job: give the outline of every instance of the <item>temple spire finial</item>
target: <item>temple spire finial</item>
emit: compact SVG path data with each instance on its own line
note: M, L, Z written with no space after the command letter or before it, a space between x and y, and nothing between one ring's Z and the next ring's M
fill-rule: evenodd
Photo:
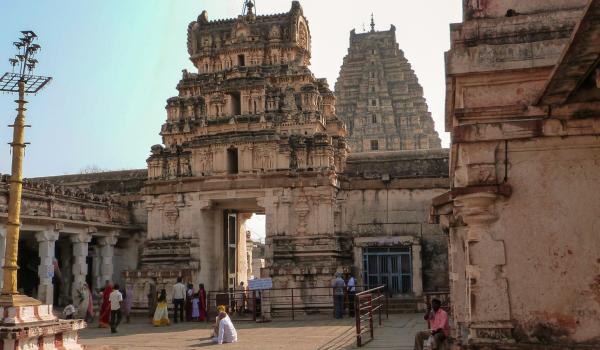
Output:
M254 15L253 9L255 8L255 0L244 0L243 13L241 14L245 15L252 16Z
M370 24L371 28L371 32L374 32L375 30L375 25L373 13L371 15L371 22Z

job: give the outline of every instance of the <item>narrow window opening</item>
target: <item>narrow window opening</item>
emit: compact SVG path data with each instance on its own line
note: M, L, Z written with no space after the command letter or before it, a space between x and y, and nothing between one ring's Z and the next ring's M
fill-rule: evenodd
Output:
M375 151L378 150L378 140L371 140L370 142L371 146L371 150Z
M253 110L254 114L257 114L257 102L255 99L253 102Z
M373 124L377 123L377 117L374 113L372 116L372 122Z
M377 101L376 100L372 100L371 103L372 106L377 106Z
M238 172L238 149L232 147L227 150L227 166L228 174L237 174Z
M241 115L241 99L240 94L239 92L235 92L230 94L231 100L231 115Z
M241 55L238 55L238 66L242 66L241 67L245 66L245 56L243 54L239 54Z

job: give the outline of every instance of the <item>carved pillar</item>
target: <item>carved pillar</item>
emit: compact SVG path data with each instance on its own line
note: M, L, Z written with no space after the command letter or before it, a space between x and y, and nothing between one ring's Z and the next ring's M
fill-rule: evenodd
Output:
M100 247L94 244L92 254L92 286L88 286L93 290L97 290L103 286L103 282L101 279L100 270L101 260L100 251Z
M39 251L40 263L38 267L38 274L40 282L38 289L37 299L41 301L45 305L52 305L53 303L54 290L52 282L54 275L55 243L59 236L59 233L51 229L45 231L37 232L35 236L39 246Z
M113 235L109 236L98 238L98 243L100 247L100 278L103 284L106 281L113 281L113 274L114 268L113 263L114 251L114 247L117 241L117 237Z
M1 225L0 230L0 260L1 266L4 266L4 259L6 244L6 227ZM0 269L0 289L2 288L3 282L3 269Z
M466 225L465 253L466 279L466 315L469 326L468 341L481 342L492 342L512 338L512 329L508 289L508 282L503 273L503 267L506 263L506 258L504 242L494 239L493 233L490 229L491 224L496 221L497 217L494 213L494 203L497 198L496 194L483 192L464 195L455 198L455 206Z
M423 292L422 273L421 247L420 242L415 242L412 246L412 290L415 296L422 296Z
M89 233L82 233L70 236L70 239L72 243L73 259L72 267L73 279L71 287L71 297L75 296L78 289L80 289L82 285L86 280L88 268L86 259L88 255L88 244L91 240L91 232L95 232L95 230L90 230Z

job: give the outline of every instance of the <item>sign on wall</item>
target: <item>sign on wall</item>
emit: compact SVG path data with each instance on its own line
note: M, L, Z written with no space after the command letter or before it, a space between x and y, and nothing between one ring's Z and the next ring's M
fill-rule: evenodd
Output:
M270 278L264 278L260 279L253 279L248 281L248 286L249 290L262 290L269 289L273 288L272 279Z

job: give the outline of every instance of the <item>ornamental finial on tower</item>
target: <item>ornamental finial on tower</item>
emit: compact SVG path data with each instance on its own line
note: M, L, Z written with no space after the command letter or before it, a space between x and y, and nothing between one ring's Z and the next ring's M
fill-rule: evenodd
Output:
M253 16L254 14L253 10L255 7L255 0L245 0L244 2L243 11L242 15L246 16Z
M371 28L371 32L374 32L375 30L375 25L373 13L371 15L371 22L370 24Z

